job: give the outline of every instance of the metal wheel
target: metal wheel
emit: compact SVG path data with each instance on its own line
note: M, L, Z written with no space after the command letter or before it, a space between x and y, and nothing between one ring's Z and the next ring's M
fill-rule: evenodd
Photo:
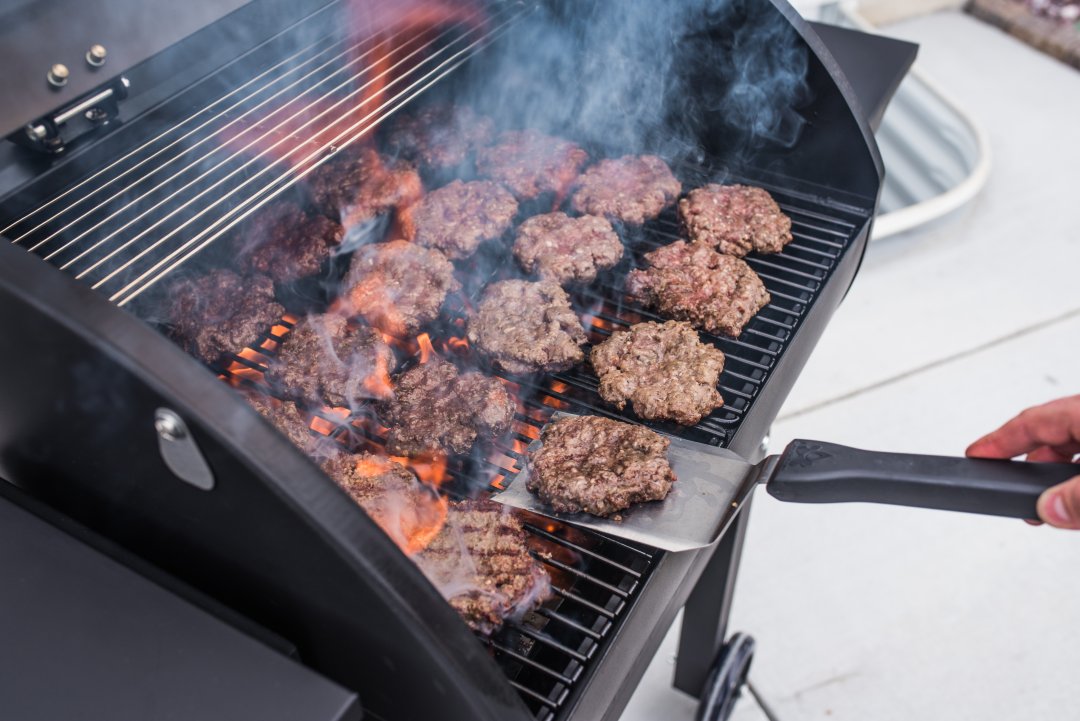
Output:
M696 716L696 721L727 721L746 681L755 648L755 640L745 633L735 633L720 650L709 674L700 702Z

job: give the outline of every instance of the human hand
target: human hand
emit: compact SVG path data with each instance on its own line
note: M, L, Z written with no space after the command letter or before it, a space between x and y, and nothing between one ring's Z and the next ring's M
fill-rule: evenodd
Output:
M1001 427L973 443L966 450L967 457L1007 459L1026 453L1026 460L1037 462L1071 462L1080 452L1080 394L1056 400L1024 411ZM1048 489L1040 496L1037 506L1038 516L1048 524L1061 528L1080 530L1080 467L1078 475L1063 483Z

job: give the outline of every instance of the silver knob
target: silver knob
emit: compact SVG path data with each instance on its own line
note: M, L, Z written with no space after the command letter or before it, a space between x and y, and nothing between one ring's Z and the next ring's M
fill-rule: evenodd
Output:
M47 74L47 79L50 85L57 87L61 87L67 83L69 75L69 69L63 64L57 63L50 68Z
M154 426L160 438L167 441L176 441L184 439L188 435L186 425L180 417L174 412L168 409L163 408L159 408L155 415Z
M99 44L93 44L86 54L85 58L87 63L93 67L100 67L105 63L107 52L105 47Z

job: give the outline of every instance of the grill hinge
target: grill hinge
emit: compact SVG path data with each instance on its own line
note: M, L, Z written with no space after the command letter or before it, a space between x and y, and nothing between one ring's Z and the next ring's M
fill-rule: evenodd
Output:
M37 151L54 155L61 153L75 140L108 125L119 117L119 103L127 97L130 83L126 77L120 76L102 88L94 91L67 107L30 123L21 131L9 136L13 142Z

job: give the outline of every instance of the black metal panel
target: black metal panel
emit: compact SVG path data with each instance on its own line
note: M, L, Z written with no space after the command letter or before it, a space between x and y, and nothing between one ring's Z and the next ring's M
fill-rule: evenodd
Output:
M145 325L22 250L0 243L0 370L0 474L43 501L294 643L307 665L351 689L363 689L365 707L384 718L511 719L524 713L520 702L482 648L424 578L353 502L224 385ZM174 476L159 456L153 422L155 410L168 406L185 418L217 478L212 492L198 490ZM425 693L401 693L401 675L406 673L410 685L423 678Z
M58 719L141 721L167 713L173 717L217 721L256 718L266 721L358 721L362 715L356 696L229 626L35 515L54 516L52 509L31 503L8 484L0 481L0 578L5 579L0 601L0 687L4 717L24 721L54 721Z

